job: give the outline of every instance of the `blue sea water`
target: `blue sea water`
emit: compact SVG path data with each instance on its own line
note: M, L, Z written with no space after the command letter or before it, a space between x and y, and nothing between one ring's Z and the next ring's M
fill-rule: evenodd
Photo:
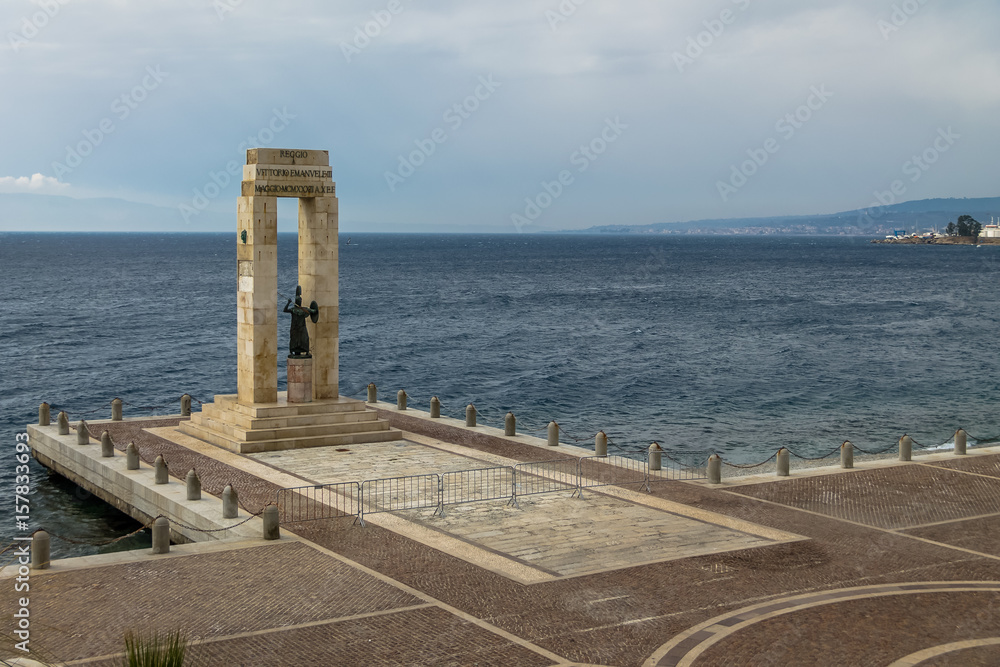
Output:
M594 432L603 428L620 448L639 449L656 440L676 457L699 463L712 450L735 462L759 462L784 445L805 456L825 454L847 439L864 448L886 448L905 432L924 444L945 442L960 425L979 438L1000 434L1000 357L995 350L1000 314L1000 246L881 246L860 238L609 235L386 235L343 234L340 240L341 392L361 397L368 382L376 382L385 401L403 387L416 408L438 395L447 414L461 416L467 403L475 403L483 421L497 426L511 409L525 429L540 429L554 418L569 437L592 443ZM15 435L36 419L38 402L47 401L75 419L88 412L109 416L108 401L121 396L128 415L175 412L182 392L203 400L236 390L236 270L234 234L0 234L0 494L13 502ZM94 542L129 532L136 524L32 462L32 524L66 536ZM296 268L295 236L279 234L279 291L294 295ZM95 548L56 541L55 556L91 553ZM12 519L0 528L0 548L15 532ZM110 548L131 548L147 539L140 536ZM286 345L287 327L279 326L279 350Z

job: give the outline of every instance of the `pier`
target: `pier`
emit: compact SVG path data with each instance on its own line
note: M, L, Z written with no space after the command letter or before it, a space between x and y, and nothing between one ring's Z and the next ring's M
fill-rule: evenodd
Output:
M2 585L31 580L21 608L30 612L31 658L49 665L119 665L125 631L182 631L189 640L187 665L500 665L654 667L736 665L996 665L1000 656L1000 449L957 428L950 450L920 451L906 434L885 452L870 453L844 441L825 460L805 465L784 446L759 466L737 466L714 454L693 465L680 465L660 442L629 453L612 447L603 430L586 442L569 438L556 420L527 431L512 412L490 422L475 405L448 406L449 418L437 397L418 407L401 388L382 397L371 383L365 400L339 394L338 202L326 151L251 149L247 155L237 219L238 393L220 394L193 410L191 395L181 395L177 412L136 418L115 398L106 417L73 420L42 402L37 422L27 427L29 451L38 461L152 529L154 548L78 558L48 558L49 534L36 531L30 559L0 569ZM299 286L282 308L277 296L276 196L299 197ZM290 317L287 387L278 391L278 316ZM14 634L0 634L0 659L21 657Z

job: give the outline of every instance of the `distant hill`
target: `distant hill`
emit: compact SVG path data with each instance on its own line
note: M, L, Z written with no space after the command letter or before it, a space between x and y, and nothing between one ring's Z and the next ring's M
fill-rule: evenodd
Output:
M902 228L909 232L943 228L963 214L969 214L981 222L988 223L992 216L1000 217L1000 197L990 198L944 198L910 201L876 209L866 209L816 215L699 220L695 221L638 225L603 225L580 230L567 230L561 233L644 233L667 234L782 234L883 235Z

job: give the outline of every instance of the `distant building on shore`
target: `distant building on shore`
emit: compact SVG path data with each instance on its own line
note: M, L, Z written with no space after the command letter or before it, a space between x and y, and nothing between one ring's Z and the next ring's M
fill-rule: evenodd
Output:
M983 224L980 236L986 238L1000 238L1000 221L995 220L991 215L991 220L990 224Z

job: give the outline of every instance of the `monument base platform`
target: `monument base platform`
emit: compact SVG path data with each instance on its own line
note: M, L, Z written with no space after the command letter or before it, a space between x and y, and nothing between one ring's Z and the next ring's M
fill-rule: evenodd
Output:
M393 441L402 439L401 431L392 428L373 411L367 409L362 401L341 397L333 399L319 399L306 403L288 402L287 392L279 392L277 402L245 405L238 402L237 395L216 395L213 403L203 404L201 412L192 414L190 421L181 423L177 428L184 433L236 453L254 453L311 447Z

